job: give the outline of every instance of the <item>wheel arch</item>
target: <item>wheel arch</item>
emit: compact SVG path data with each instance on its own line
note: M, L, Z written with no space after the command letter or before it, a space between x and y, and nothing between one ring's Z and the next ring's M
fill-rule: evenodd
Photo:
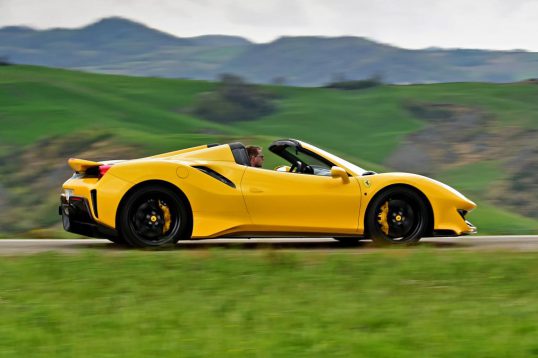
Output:
M173 184L169 182L162 180L147 180L142 182L138 183L129 189L123 196L120 202L116 211L116 227L118 231L120 227L119 222L120 215L124 205L127 199L134 193L142 188L156 185L168 188L178 195L187 208L187 212L189 221L189 228L188 226L189 238L191 234L193 226L193 214L191 205L186 195L180 188Z
M408 189L413 191L422 199L426 206L428 214L428 227L425 236L429 236L433 235L434 223L434 215L432 206L428 198L421 190L414 186L409 184L398 183L396 184L392 184L385 187L380 190L372 197L368 203L363 220L364 229L366 234L368 229L367 224L367 220L372 204L376 198L383 194L390 189L397 188L403 188Z

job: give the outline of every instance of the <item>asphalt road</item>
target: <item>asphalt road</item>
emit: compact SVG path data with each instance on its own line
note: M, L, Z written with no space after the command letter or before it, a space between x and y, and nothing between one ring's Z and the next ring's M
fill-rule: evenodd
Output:
M244 250L251 250L271 249L293 251L322 250L326 252L339 252L364 253L378 251L384 249L373 246L371 242L365 241L352 245L338 242L330 238L300 238L288 239L276 238L274 239L217 239L193 241L182 241L176 246L164 251L182 251L205 250L213 248ZM473 236L450 238L423 238L418 245L407 249L414 249L418 247L430 247L445 250L458 250L538 251L538 236ZM69 253L75 253L85 250L94 250L104 252L116 252L130 249L114 244L106 240L96 239L55 240L49 239L2 239L0 243L0 255L8 256L12 255L31 254L50 251Z

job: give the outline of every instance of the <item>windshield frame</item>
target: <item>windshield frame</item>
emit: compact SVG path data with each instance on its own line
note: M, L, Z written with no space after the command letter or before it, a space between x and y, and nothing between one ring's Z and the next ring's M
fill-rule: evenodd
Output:
M330 162L335 163L335 165L344 168L348 173L356 176L360 176L364 174L364 173L368 171L348 161L330 153L322 149L310 144L301 141L301 146L310 151L315 153L324 158Z
M269 151L291 163L293 163L297 158L286 151L286 148L291 147L300 152L309 156L319 157L320 161L325 161L328 165L341 167L346 170L347 174L353 176L361 176L368 171L350 162L313 145L293 139L282 139L273 142L269 147Z

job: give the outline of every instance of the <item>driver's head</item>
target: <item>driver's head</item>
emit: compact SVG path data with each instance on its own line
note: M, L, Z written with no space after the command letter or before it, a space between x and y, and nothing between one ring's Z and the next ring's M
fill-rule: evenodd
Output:
M262 167L264 159L264 157L262 153L262 148L257 146L247 146L246 149L248 154L250 165L250 166L260 168Z

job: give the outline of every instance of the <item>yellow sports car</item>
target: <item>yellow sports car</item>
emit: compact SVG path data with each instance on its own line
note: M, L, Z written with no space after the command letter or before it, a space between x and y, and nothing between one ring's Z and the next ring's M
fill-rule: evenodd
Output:
M417 242L421 237L434 235L453 236L475 233L476 229L464 216L477 205L453 188L427 177L404 173L376 173L368 171L312 145L293 139L285 139L272 142L268 149L286 164L271 170L251 166L245 146L240 143L204 145L134 160L96 162L78 159L69 159L69 164L75 172L63 185L59 210L65 230L87 236L100 237L138 247L153 247L174 244L180 240L224 237L329 236L339 240L357 240L368 237L378 243L408 244Z

